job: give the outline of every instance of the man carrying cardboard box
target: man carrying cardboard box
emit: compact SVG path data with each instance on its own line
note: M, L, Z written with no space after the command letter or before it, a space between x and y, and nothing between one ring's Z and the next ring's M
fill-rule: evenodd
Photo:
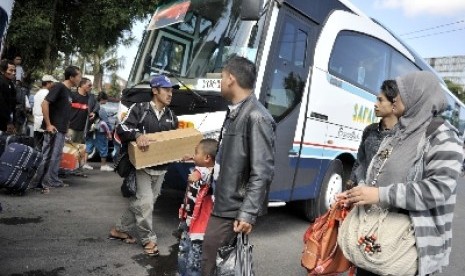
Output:
M114 227L111 229L109 238L121 240L132 245L137 240L128 234L134 224L135 225L145 253L150 256L155 256L159 254L157 247L157 237L153 229L152 221L154 204L159 195L166 171L166 164L153 167L140 169L136 170L136 195L129 198L130 202L129 208L125 211ZM177 128L178 120L172 111L168 106L171 102L173 89L179 89L179 85L173 85L167 76L161 75L157 75L151 80L150 84L153 95L151 102L136 103L130 107L126 116L121 123L117 126L116 130L123 144L127 144L132 141L136 142L138 147L143 151L147 151L149 146L150 141L146 134L172 130Z

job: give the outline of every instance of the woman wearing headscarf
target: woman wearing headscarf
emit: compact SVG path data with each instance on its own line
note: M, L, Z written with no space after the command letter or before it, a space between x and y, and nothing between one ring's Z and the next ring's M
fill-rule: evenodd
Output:
M443 112L446 107L445 93L435 75L429 72L415 72L396 79L399 90L399 96L395 103L396 107L402 115L399 120L399 127L393 135L385 138L382 142L377 154L373 159L366 173L366 185L359 185L337 196L346 204L365 205L376 204L391 211L408 214L414 227L415 245L418 255L416 275L424 276L440 271L449 264L449 258L452 242L452 225L453 213L456 201L456 188L463 158L462 142L458 137L458 131L448 122L436 116ZM359 269L356 275L377 275L367 271Z

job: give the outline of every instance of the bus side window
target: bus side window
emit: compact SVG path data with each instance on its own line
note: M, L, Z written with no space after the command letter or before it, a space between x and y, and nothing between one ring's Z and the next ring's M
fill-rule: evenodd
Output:
M379 88L386 75L386 70L390 52L388 46L384 43L372 37L362 34L350 31L341 31L336 39L331 55L328 68L330 73L371 93L377 95L379 91Z
M459 116L458 129L461 136L464 136L465 134L465 107L464 109L461 105L460 107Z
M415 64L398 52L396 50L392 49L393 50L392 54L390 70L389 75L389 79L395 79L395 78L406 74L410 72L414 72L420 70Z
M445 111L441 114L443 118L447 120L455 127L460 130L460 122L464 115L464 112L459 104L455 102L454 98L447 94L446 97L448 104L448 105Z

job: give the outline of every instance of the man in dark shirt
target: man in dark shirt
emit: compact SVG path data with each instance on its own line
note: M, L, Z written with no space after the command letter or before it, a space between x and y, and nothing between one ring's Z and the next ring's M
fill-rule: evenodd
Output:
M43 179L41 183L43 193L49 193L49 187L63 187L63 183L58 177L58 173L64 144L65 138L68 128L71 111L71 87L77 86L81 80L81 73L79 68L75 66L70 66L65 69L65 81L61 83L56 83L51 89L42 104L43 120L42 126L45 130L44 137L44 141L42 151L44 156L41 166L43 173Z
M6 131L8 123L12 122L13 118L12 117L16 104L16 94L15 87L13 81L15 77L15 66L13 62L6 60L2 60L0 63L0 119L0 131Z
M92 84L91 80L87 78L82 78L79 84L77 92L72 92L71 95L72 100L71 109L70 122L68 131L68 135L71 139L72 142L76 143L85 144L85 135L87 130L86 127L88 128L95 118L96 114L98 114L99 106L93 95L91 94Z

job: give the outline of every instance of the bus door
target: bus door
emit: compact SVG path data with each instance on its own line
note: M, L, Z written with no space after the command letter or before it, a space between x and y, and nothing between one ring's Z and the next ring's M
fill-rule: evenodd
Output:
M269 197L270 201L289 201L291 196L297 168L299 164L302 130L296 127L300 114L304 91L307 86L306 82L309 70L313 61L313 50L316 38L318 25L284 5L280 9L276 23L276 27L270 26L270 30L275 30L273 36L261 89L260 100L272 115L277 123L276 133L277 137L276 144L275 173Z

